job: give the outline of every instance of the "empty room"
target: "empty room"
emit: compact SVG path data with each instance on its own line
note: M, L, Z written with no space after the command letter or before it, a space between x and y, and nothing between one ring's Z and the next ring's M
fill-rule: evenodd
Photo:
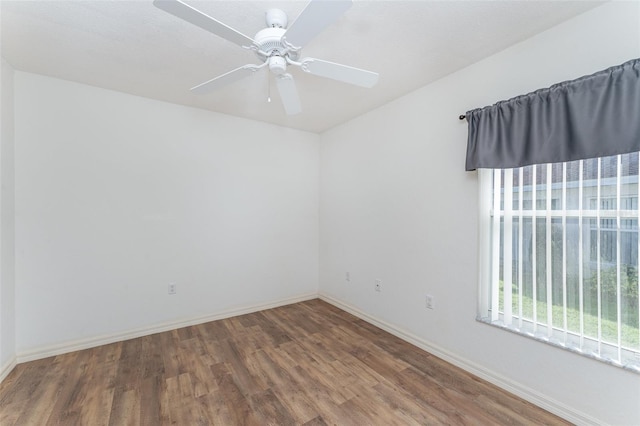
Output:
M640 115L640 1L375 1L363 0L239 1L157 0L0 1L0 425L292 425L519 424L640 425L639 213Z

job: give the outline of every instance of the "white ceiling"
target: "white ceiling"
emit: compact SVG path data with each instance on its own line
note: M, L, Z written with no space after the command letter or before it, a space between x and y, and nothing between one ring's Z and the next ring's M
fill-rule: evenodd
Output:
M305 47L303 55L379 72L379 83L372 89L361 88L307 74L298 69L293 69L304 112L295 116L285 115L273 83L271 90L272 102L267 104L268 74L265 70L208 95L193 95L188 88L248 63L259 63L254 54L154 7L151 0L121 1L15 1L0 0L1 55L17 69L151 98L319 133L377 107L596 6L602 2L575 1L357 1L335 24L328 28ZM275 7L284 10L292 21L304 8L306 1L185 1L189 4L251 37L264 26L264 10Z

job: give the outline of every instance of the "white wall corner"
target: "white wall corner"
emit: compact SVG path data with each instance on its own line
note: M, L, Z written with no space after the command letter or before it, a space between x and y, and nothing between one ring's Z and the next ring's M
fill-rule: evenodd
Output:
M2 368L0 376L2 380L15 365L16 353L15 328L16 319L15 298L15 274L14 219L15 215L14 196L14 148L15 144L14 113L14 69L4 58L0 56L0 218L0 364Z
M0 366L0 383L2 383L7 376L11 373L17 364L17 357L15 356L11 358L4 364L5 365Z

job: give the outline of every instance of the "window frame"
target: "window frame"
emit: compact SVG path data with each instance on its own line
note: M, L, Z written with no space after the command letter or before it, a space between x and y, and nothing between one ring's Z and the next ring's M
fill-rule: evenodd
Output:
M576 334L568 326L566 318L567 305L566 301L567 293L566 279L567 275L566 266L566 238L563 237L562 249L563 253L563 268L562 272L564 305L563 310L564 319L563 326L559 332L564 335L564 339L557 338L558 330L553 321L547 323L545 333L535 332L540 324L536 317L536 308L533 309L532 319L526 319L522 309L522 285L518 285L520 307L518 314L523 313L516 321L512 321L513 315L510 309L496 310L492 308L492 300L499 300L500 294L500 286L492 284L500 281L493 276L494 269L500 275L500 250L509 250L513 253L513 239L511 234L501 237L500 221L512 221L514 217L513 212L517 212L516 219L525 217L521 212L528 211L522 208L524 201L523 196L518 197L519 209L514 209L511 189L513 181L513 170L521 169L519 185L523 185L523 167L513 169L504 169L504 188L501 187L501 181L493 179L494 170L501 169L478 169L479 193L478 275L478 291L477 320L486 323L547 343L636 372L640 374L640 348L629 350L624 349L622 339L618 338L618 343L614 345L604 342L599 333L595 349L586 332L581 326L581 332ZM583 207L583 176L579 175L579 208L570 210L566 208L567 199L566 184L566 163L562 163L562 197L559 208L553 205L552 192L552 177L545 183L546 191L545 197L546 207L543 215L539 215L537 207L529 209L527 215L533 222L542 217L547 219L546 226L547 238L551 238L551 217L562 219L562 233L566 232L567 218L582 221L584 212L589 212L586 217L591 219L593 211L597 211L596 220L609 219L611 214L599 215L603 210L601 204L606 197L600 198L600 187L601 181L600 170L601 160L598 159L598 197L595 202L600 208L593 210L589 209L589 205ZM637 179L638 192L636 202L630 201L631 208L635 205L635 214L631 219L636 221L636 228L640 228L640 218L637 204L640 199L640 175ZM586 282L580 270L579 292L581 324L585 309L583 295L583 288ZM620 208L615 210L616 214L612 219L618 221L618 239L620 239L620 232L624 231L621 220L629 219L629 216L621 215ZM503 276L513 276L511 262L503 262ZM512 304L512 292L504 292L503 305ZM611 347L619 353L625 350L625 358L620 355L616 359L608 355L613 351ZM622 198L620 191L618 178L617 202L622 208ZM532 194L537 193L535 177L531 176ZM620 311L621 304L619 287L618 287L616 307ZM534 167L546 167L546 173L551 173L552 168L551 163ZM547 306L553 306L552 297L547 291ZM580 245L579 249L580 256L584 256L583 249L582 236L580 236ZM551 280L551 267L546 267L547 280ZM640 230L636 229L638 236L638 253L640 257ZM535 270L536 258L532 253L531 267ZM551 259L551 255L545 246L545 254L548 263ZM494 191L500 193L503 189L504 197L493 197ZM529 201L536 203L540 200L533 195ZM580 160L579 171L584 172L582 164L584 160ZM551 309L547 309L548 320L551 321ZM512 208L501 209L501 201L505 205ZM536 294L535 282L532 282L533 294ZM640 271L640 258L635 267ZM522 244L522 238L517 238L517 244ZM528 321L532 326L523 327ZM534 231L533 240L533 245L536 246ZM600 319L598 320L598 328L600 334ZM619 161L617 166L620 170L621 165ZM519 224L520 227L523 223L521 218ZM567 339L568 334L574 336ZM600 273L598 268L598 283ZM620 361L626 358L626 363ZM499 240L499 244L492 243ZM522 253L521 246L518 253ZM580 343L576 345L576 338ZM632 358L629 362L629 353ZM517 273L521 274L521 268ZM521 284L523 279L519 278ZM600 246L598 241L598 250ZM620 321L618 325L620 330Z

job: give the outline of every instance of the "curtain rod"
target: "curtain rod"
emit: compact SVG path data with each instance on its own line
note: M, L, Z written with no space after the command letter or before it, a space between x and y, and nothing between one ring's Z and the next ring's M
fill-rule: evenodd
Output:
M460 115L459 118L459 120L464 120L466 119L466 115Z

